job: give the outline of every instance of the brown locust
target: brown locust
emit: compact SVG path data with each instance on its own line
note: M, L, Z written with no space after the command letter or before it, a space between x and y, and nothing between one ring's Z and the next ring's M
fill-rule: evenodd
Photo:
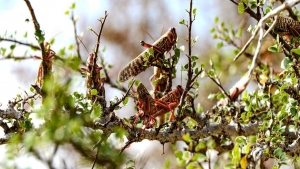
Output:
M134 126L140 117L144 118L143 123L143 130L147 128L152 128L155 124L156 120L155 117L166 114L167 112L171 112L170 116L169 121L172 121L174 118L174 110L178 105L180 101L181 96L183 92L183 88L179 85L174 89L159 99L153 99L146 88L145 87L141 82L138 87L136 92L137 94L137 100L136 104L139 110L139 111L134 117L134 122L133 124Z
M129 78L133 76L137 76L137 75L151 66L151 63L163 56L165 52L169 52L174 44L176 43L177 36L176 31L174 27L172 27L156 41L151 45L149 46L153 48L153 55L148 56L149 52L149 49L147 49L139 55L133 60L124 67L119 73L118 79L120 82L124 82L128 80ZM144 43L143 41L140 43Z
M46 56L45 64L46 62L46 70L47 68L48 72L51 72L52 70L52 58L57 54L52 50L50 48L50 43L46 42L44 44L45 48ZM40 88L42 88L43 84L44 74L42 62L41 63L39 67L38 72L37 79L35 83L39 85ZM43 58L39 56L33 56L36 58L42 60Z

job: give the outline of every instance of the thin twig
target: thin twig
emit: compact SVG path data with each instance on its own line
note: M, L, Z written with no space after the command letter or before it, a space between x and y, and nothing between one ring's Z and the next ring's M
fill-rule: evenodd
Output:
M36 50L40 50L40 47L38 46L27 43L12 39L4 38L0 38L0 43L2 41L13 42L21 45L28 46Z
M78 37L77 33L76 22L74 18L74 12L72 9L71 18L73 24L74 30L74 31L76 46L77 54L80 60L82 61L82 59L80 53L80 48L78 40L77 36Z
M105 15L103 19L102 17L103 20L100 19L99 21L101 22L101 26L99 32L96 45L95 50L95 57L96 55L95 60L97 58L97 54L99 49L100 44L100 40L103 29L103 27L105 23L106 19L108 15L107 11L105 11Z
M189 14L189 24L188 29L189 33L188 38L188 43L189 49L187 57L188 59L188 77L185 90L184 91L181 98L180 103L178 107L178 111L180 114L183 105L185 104L185 99L187 94L191 88L190 89L192 82L191 80L193 75L192 63L191 56L192 48L191 50L192 44L191 40L192 22L193 24L192 15L192 10L193 0L190 0L190 8L188 12Z
M129 93L131 88L132 88L133 84L134 84L135 80L133 80L132 83L127 91L123 97L117 102L109 107L110 112L111 112L125 99Z
M34 56L27 56L29 57L23 56L7 56L1 57L0 55L0 60L6 60L10 59L19 60L34 59L35 59Z

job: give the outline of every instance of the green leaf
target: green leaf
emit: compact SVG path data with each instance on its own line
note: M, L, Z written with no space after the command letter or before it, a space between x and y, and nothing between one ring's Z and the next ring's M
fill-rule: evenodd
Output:
M274 156L278 158L283 154L281 153L283 153L281 148L278 148L274 150Z
M248 137L249 143L255 144L253 143L256 143L257 137L258 136L250 136Z
M192 140L189 134L184 134L183 136L183 140L189 143L189 142L193 141Z
M29 20L28 18L24 20L26 21L24 22L27 22L28 24Z
M194 8L192 11L193 15L196 15L197 11L197 8Z
M38 43L43 43L45 40L44 35L41 30L36 30L35 33L36 38L37 36Z
M197 36L193 38L192 41L194 43L196 43L198 38L198 36Z
M238 136L235 140L237 143L242 144L246 144L246 137L244 136Z
M300 49L298 48L294 49L292 49L291 52L291 54L296 53L294 54L300 55Z
M238 13L242 14L243 12L244 14L245 8L243 2L240 2L238 5Z
M77 4L73 3L72 2L71 9L75 9L76 5Z
M91 91L91 95L97 95L98 93L99 92L95 89L92 89Z
M154 56L154 52L153 47L149 48L148 51L150 56Z
M126 97L122 102L124 106L127 105L129 98L130 97Z
M67 15L70 13L69 10L66 10L64 14Z
M182 151L177 150L176 152L175 150L175 157L179 159L182 159L183 154Z
M267 15L271 10L271 8L269 7L267 7L265 11Z
M226 98L226 96L222 93L217 95L217 100L220 100Z
M282 60L281 64L281 68L284 69L285 69L289 68L289 64L293 61L289 59L291 58L286 57Z
M15 44L12 44L10 47L11 50L14 50L16 46Z
M223 45L223 42L219 42L217 45L217 49L221 49L219 48L223 47L224 43Z
M270 46L268 49L268 51L275 53L278 53L277 45L273 45L275 46Z
M219 19L220 18L216 17L215 18L214 22L217 23L218 23Z
M183 19L179 21L179 24L184 25L185 24L185 20Z

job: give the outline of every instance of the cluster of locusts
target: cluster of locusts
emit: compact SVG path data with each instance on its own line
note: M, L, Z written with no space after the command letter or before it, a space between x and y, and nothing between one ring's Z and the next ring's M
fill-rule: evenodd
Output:
M171 69L167 69L163 64L157 64L154 69L154 73L150 80L153 86L154 99L142 83L138 84L137 90L132 92L136 95L136 104L138 109L138 113L134 116L131 117L132 122L134 126L135 126L140 117L143 119L143 131L147 128L151 128L155 125L156 121L155 117L160 117L164 118L165 113L172 112L168 121L172 121L174 118L174 109L178 106L182 94L184 89L179 85L173 90L163 94L167 88L168 83L170 80ZM121 83L127 80L132 76L136 76L140 73L145 70L149 67L155 62L163 63L164 55L169 52L176 43L177 37L175 28L171 28L157 40L152 45L141 41L141 45L147 48L146 50L139 55L133 60L129 63L120 71L118 79Z
M122 69L119 74L118 79L121 82L125 82L130 78L136 76L151 66L154 66L154 73L150 80L152 82L153 90L153 98L142 83L139 84L136 91L132 89L136 99L136 105L138 109L138 113L134 116L131 117L132 123L135 126L138 120L142 118L143 129L152 128L156 122L156 117L164 117L165 113L172 112L168 121L172 121L174 118L174 110L178 105L184 89L179 85L174 89L170 91L170 85L168 90L168 86L172 80L172 67L167 67L163 64L165 61L165 54L169 52L176 43L177 37L175 28L171 28L157 40L152 45L141 41L141 46L148 48L139 55ZM100 97L104 95L101 91L103 91L105 79L100 77L100 70L103 68L96 64L95 53L90 53L86 62L86 68L81 68L82 71L86 72L87 76L87 94L93 102L100 96ZM274 31L281 35L288 35L299 36L300 22L286 18L280 17L274 27ZM46 69L51 73L52 65L52 59L56 53L50 49L50 44L45 42L46 60ZM41 89L43 84L43 67L41 63L38 71L38 75L36 83ZM96 89L98 94L92 94L92 89ZM41 59L41 57L35 56L36 58Z

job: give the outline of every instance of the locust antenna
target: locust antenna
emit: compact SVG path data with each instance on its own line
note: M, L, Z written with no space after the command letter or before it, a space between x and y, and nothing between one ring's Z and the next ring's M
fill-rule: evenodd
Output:
M165 23L164 21L163 26L161 32L160 36L161 35L162 36L164 29Z
M88 53L89 53L86 47L80 38L77 36L77 38L81 43L84 47L87 52Z
M151 36L145 28L142 29L150 36L153 41L155 41L153 37Z
M63 31L62 31L58 33L53 36L49 41L50 44L50 41L54 39L57 35L61 34Z
M172 17L173 16L170 16L172 22L173 28L174 26L174 21Z
M180 73L181 85L182 87L182 71L181 69ZM182 68L182 63L181 66Z

